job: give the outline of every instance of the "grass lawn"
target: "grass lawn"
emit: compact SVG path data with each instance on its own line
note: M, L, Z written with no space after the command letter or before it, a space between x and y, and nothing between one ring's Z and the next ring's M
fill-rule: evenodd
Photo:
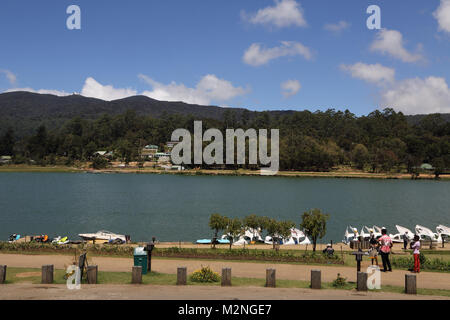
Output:
M31 268L7 268L6 284L30 283L35 284L40 284L41 280L41 269ZM98 271L98 284L131 284L131 272L106 272ZM176 285L176 275L152 272L143 276L143 285ZM251 278L244 278L232 277L232 285L238 287L243 286L265 287L265 279ZM310 282L298 280L277 280L277 288L309 288ZM430 295L450 297L450 290L432 289L422 289L418 288L416 292L420 295ZM354 282L347 282L341 287L334 287L332 283L322 283L322 289L349 290L353 290L356 286ZM54 284L64 284L67 282L64 278L65 270L55 270L54 279ZM373 290L376 292L381 292L404 293L404 288L392 286L383 286L381 290ZM220 282L214 283L202 283L192 282L188 276L188 285L195 285L220 286Z

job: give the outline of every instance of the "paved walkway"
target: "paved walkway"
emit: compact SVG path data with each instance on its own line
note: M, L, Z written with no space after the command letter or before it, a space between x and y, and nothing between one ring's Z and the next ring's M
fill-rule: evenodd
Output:
M320 290L288 288L238 287L240 288L226 287L196 286L123 285L83 285L80 290L68 290L65 285L44 285L22 284L13 284L0 287L0 300L126 300L241 300L365 300L408 300L412 299L439 300L448 300L448 297L421 296L391 293L377 293L373 292L361 293L351 290Z
M322 282L331 282L336 279L338 272L349 281L356 282L356 268L340 266L316 266L285 264L267 263L236 262L199 260L175 259L171 260L167 259L153 259L152 264L152 270L162 273L175 274L178 266L187 267L188 273L191 273L202 266L208 265L214 270L220 272L223 267L232 267L232 276L236 277L259 278L265 278L266 268L276 268L276 279L297 280L310 280L310 270L319 268L322 272ZM56 269L65 269L68 265L72 264L73 256L55 255L31 255L9 254L0 254L0 265L6 265L12 267L18 267L39 268L43 265L48 264L53 264ZM131 268L133 264L133 259L129 258L97 257L88 258L88 263L98 265L100 271L105 271L131 272ZM423 272L417 275L417 288L443 289L450 290L450 273ZM405 276L409 272L401 270L394 270L394 272L382 273L382 285L404 286ZM363 265L363 269L368 265Z

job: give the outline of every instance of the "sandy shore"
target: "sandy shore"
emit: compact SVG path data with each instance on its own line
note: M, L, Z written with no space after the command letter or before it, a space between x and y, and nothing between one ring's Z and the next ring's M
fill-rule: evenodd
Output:
M355 290L320 290L289 288L238 287L238 289L231 287L189 286L129 285L83 285L80 290L68 290L65 285L48 285L17 284L13 285L0 286L0 300L120 300L246 300L250 299L257 300L373 300L450 300L446 297L411 295L384 292L380 293L372 292L362 293Z
M356 268L352 267L338 266L315 266L271 263L261 263L241 262L189 260L185 259L153 259L152 264L152 270L161 273L175 274L178 267L187 267L188 274L203 266L209 265L213 270L218 271L225 267L231 267L233 277L258 278L265 278L266 268L272 268L276 269L276 275L277 279L310 281L310 273L312 269L318 269L322 271L322 282L331 282L336 279L338 272L349 281L356 282ZM9 254L0 254L0 264L12 267L41 268L42 265L53 264L56 269L64 269L73 262L73 256L51 255L31 255ZM133 259L129 258L97 257L89 257L89 264L98 266L101 271L130 272L133 265ZM417 275L417 288L440 289L450 290L450 273L423 272ZM382 285L388 285L404 287L405 275L410 272L397 269L392 272L382 273ZM365 261L362 265L363 272L368 267L369 263Z
M10 165L0 166L0 172L79 172L102 173L131 173L164 174L197 175L209 175L218 176L216 175L260 176L260 172L251 170L195 170L173 171L168 171L160 169L155 169L151 167L138 168L135 163L131 163L129 167L121 168L115 167L99 170L93 170L89 164L83 164L78 167L56 166L48 166L44 167L25 165ZM337 170L339 171L321 172L285 171L278 172L276 176L283 177L313 177L336 178L353 178L376 179L411 179L411 174L403 173L374 173L351 170ZM434 179L434 174L422 173L417 179ZM450 180L449 174L439 176L445 180Z

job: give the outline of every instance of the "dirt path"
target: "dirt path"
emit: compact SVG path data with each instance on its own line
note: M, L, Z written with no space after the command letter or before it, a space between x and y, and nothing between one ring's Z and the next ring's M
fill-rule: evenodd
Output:
M261 263L214 261L184 260L153 259L152 264L152 270L163 273L175 274L178 267L182 266L187 268L189 274L203 265L208 265L215 271L219 271L224 267L231 267L233 276L237 277L258 278L265 278L266 268L276 268L276 279L297 280L310 280L310 270L319 268L322 272L322 282L331 282L336 279L338 272L349 281L356 281L356 268L340 266L314 266L270 263ZM8 254L0 254L0 264L6 265L10 267L16 267L39 268L43 265L48 264L53 264L56 269L63 269L72 263L73 257L69 256L55 255L30 255ZM423 272L417 275L417 288L444 289L450 290L450 273L443 273ZM130 272L133 264L133 260L129 258L97 257L93 257L88 260L90 264L98 265L100 271L109 271ZM405 276L408 272L400 270L394 270L394 272L382 273L382 285L404 286ZM363 270L368 265L363 265Z
M99 299L106 300L237 300L310 300L407 300L411 299L442 300L449 300L445 297L420 296L390 293L377 293L373 292L361 293L351 290L321 290L286 288L241 287L237 289L232 287L186 286L128 285L83 285L80 290L68 290L65 285L49 285L15 284L14 285L0 286L0 300L95 300Z

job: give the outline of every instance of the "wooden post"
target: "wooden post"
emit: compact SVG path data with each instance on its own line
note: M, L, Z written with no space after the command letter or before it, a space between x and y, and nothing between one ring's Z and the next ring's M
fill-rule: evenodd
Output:
M266 269L266 287L271 287L275 288L276 286L276 270L274 269Z
M357 272L357 291L366 291L368 290L367 285L367 280L368 276L366 272Z
M408 294L416 294L417 292L417 286L416 275L412 274L406 274L405 277L405 293Z
M132 269L132 284L142 284L142 266L133 266Z
M0 284L4 284L6 280L6 276L7 266L5 265L0 265Z
M41 283L44 284L52 284L53 282L54 270L54 266L52 265L43 265L42 268L42 276Z
M177 285L186 285L187 283L187 267L178 267L177 270Z
M221 285L224 286L230 286L232 285L231 280L231 268L223 268L222 270L222 274Z
M87 271L87 280L88 284L97 284L98 268L98 266L96 265L90 265L92 266L88 266Z
M314 289L321 289L321 270L311 270L311 288Z

